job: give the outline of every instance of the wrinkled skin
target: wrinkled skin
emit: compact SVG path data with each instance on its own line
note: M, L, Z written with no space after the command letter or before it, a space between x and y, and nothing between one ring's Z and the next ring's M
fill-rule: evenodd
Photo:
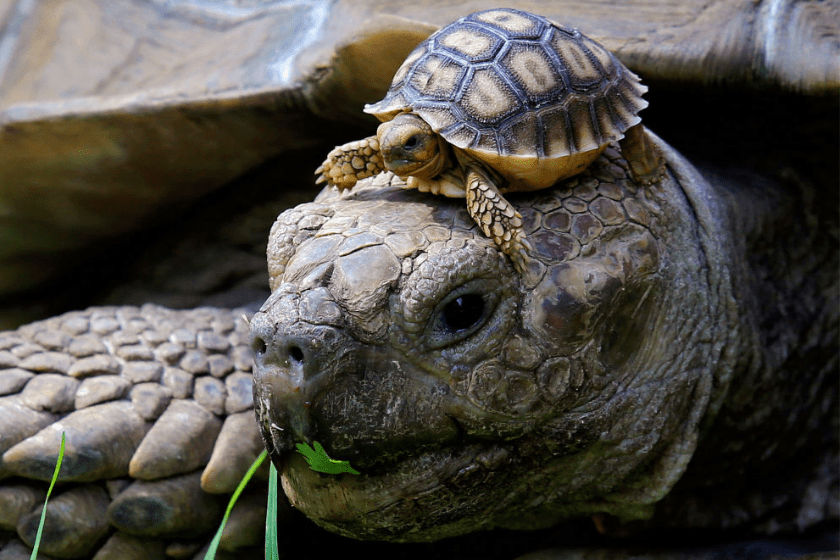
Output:
M822 272L836 257L818 235L791 229L790 197L775 185L749 186L705 178L660 140L669 170L661 184L643 188L632 183L616 150L610 150L589 170L549 191L514 199L534 248L528 271L521 276L476 228L460 205L403 190L394 176L375 177L344 196L325 190L315 202L282 213L272 230L268 252L273 293L251 322L255 363L255 405L262 434L291 503L323 527L347 536L403 542L434 540L480 529L545 527L570 518L595 515L601 520L640 521L677 526L749 526L770 531L768 517L777 505L757 504L761 484L738 484L763 468L784 477L793 495L801 497L808 484L836 485L836 421L837 314L836 277ZM804 527L828 517L836 493L824 492L814 499L787 499L776 527ZM332 458L350 461L361 476L313 473L293 446L302 441L322 443ZM793 474L787 462L820 444L826 457ZM738 489L711 499L694 487L716 485ZM809 278L771 264L780 259L815 274ZM756 303L781 301L788 316ZM796 294L800 307L786 306Z

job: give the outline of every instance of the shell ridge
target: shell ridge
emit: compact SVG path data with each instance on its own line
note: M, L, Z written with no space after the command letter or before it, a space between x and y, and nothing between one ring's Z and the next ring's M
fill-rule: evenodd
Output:
M509 115L499 122L497 126L492 129L497 138L499 145L505 147L504 155L511 154L515 151L510 149L506 142L501 140L504 136L498 134L495 129L501 131L509 128L515 126L517 122L524 121L528 116L538 119L537 110L531 108L526 105L524 110ZM540 133L535 140L537 142L536 146L541 150L541 145L542 127L537 128ZM539 124L542 121L538 120Z
M476 70L478 69L477 65L468 65L454 96L455 102L460 101L463 97L469 84L471 84ZM463 118L464 116L463 112L461 109L460 103L455 103L459 117Z
M569 153L572 154L576 153L580 151L574 134L569 132L573 130L572 126L571 117L567 109L563 111L565 123L565 130L568 132L567 136L569 145Z
M593 129L595 139L598 145L601 145L608 141L603 138L601 128L601 124L596 111L594 100L595 95L590 95L588 98L589 112L589 116Z
M544 49L548 57L550 58L563 82L563 85L568 93L574 92L572 85L571 78L569 74L569 70L563 60L555 50L551 48ZM551 35L555 32L554 26L550 26L547 32L546 44L549 44Z
M552 158L564 157L578 152L574 139L574 135L567 132L571 130L571 123L569 114L565 106L553 106L545 108L537 113L538 117L543 124L540 131L543 136L543 144L542 148L544 153L548 154L548 147L546 135L549 130L555 128L562 128L566 141L566 145L564 149L548 156ZM546 115L551 112L562 112L563 125L552 127L546 122Z
M473 20L467 20L463 18L456 23L460 23L462 22L478 28L494 36L505 43L509 42L512 38L503 30L485 22Z
M432 48L422 57L415 63L415 66L419 66L420 60L423 60L431 55L441 53L449 57L464 68L468 68L471 64L471 61L464 56L453 49L442 44L436 41L431 46Z
M579 41L577 45L579 49L593 66L601 77L593 83L586 86L584 92L593 96L604 89L604 85L607 80L602 79L606 74L605 68L601 64L599 60L583 42ZM612 53L608 53L612 61L615 62L614 57ZM577 37L580 37L579 32Z
M537 159L540 160L546 159L545 136L546 125L543 121L541 115L536 111L534 111L534 116L537 122L536 132L537 136L536 143Z
M602 65L600 60L583 41L579 41L579 46L589 60L598 70L601 75L604 76L608 75L607 69ZM608 55L613 66L616 70L616 80L621 76L620 65L613 53L604 49ZM596 85L601 89L604 89L604 84L611 82L608 80L599 80ZM577 38L582 35L577 31Z
M630 126L627 122L615 109L613 99L612 91L615 87L611 83L604 93L605 105L610 116L613 127L613 132L618 134L613 138L614 134L610 134L611 138L607 141L614 141L622 139L625 136L623 130L627 130Z
M507 30L501 27L496 27L495 24L478 19L478 16L491 12L505 11L516 14L518 16L530 21L540 27L550 26L551 22L546 18L537 14L513 8L493 8L471 14L465 18L472 23L477 23L490 26L505 34L506 38L511 39L528 39L529 37L518 36L514 33ZM542 35L541 29L536 36Z
M474 129L476 133L474 138L469 147L471 149L480 150L484 150L484 148L480 145L484 143L485 139L492 139L496 146L497 151L500 145L498 136L493 128L487 127L480 128Z

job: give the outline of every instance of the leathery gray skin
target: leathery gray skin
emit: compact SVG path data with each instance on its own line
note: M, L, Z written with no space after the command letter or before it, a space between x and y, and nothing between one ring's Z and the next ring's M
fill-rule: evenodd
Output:
M254 399L260 429L290 502L322 527L349 537L407 542L428 541L492 527L532 529L583 516L595 516L607 532L611 526L744 527L765 532L800 530L837 514L837 304L836 252L801 201L809 198L772 184L751 185L703 176L665 143L655 138L668 160L667 176L660 184L642 188L631 182L618 152L611 147L588 171L547 191L510 198L523 217L534 251L527 275L517 276L511 264L478 231L459 202L402 190L398 179L386 174L371 178L344 195L326 189L315 201L282 213L271 231L268 254L273 293L250 322L255 356ZM333 459L348 460L362 475L315 473L295 450L295 443L319 441Z

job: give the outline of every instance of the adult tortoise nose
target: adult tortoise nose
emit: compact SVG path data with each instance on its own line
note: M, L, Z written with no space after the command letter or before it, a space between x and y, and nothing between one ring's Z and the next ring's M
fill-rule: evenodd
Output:
M331 326L299 321L289 324L277 323L270 312L257 314L251 322L252 346L254 357L254 393L257 416L266 442L271 443L278 452L292 448L296 442L311 442L315 437L315 424L312 417L313 403L326 385L343 373L345 368L337 367L352 344L339 330Z

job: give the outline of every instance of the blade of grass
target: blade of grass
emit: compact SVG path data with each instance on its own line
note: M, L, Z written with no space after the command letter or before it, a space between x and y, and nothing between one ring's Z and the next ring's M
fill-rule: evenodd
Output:
M46 497L40 520L32 553L29 560L36 560L42 535L49 498L57 479L62 462L65 450L65 433L62 432L59 454L54 472Z
M225 525L236 502L246 486L256 471L267 457L267 451L263 451L252 464L240 482L232 496L218 530L212 541L203 560L214 560L215 556Z
M278 538L277 531L277 503L278 481L278 474L273 462L270 466L266 522L265 560L279 560Z

